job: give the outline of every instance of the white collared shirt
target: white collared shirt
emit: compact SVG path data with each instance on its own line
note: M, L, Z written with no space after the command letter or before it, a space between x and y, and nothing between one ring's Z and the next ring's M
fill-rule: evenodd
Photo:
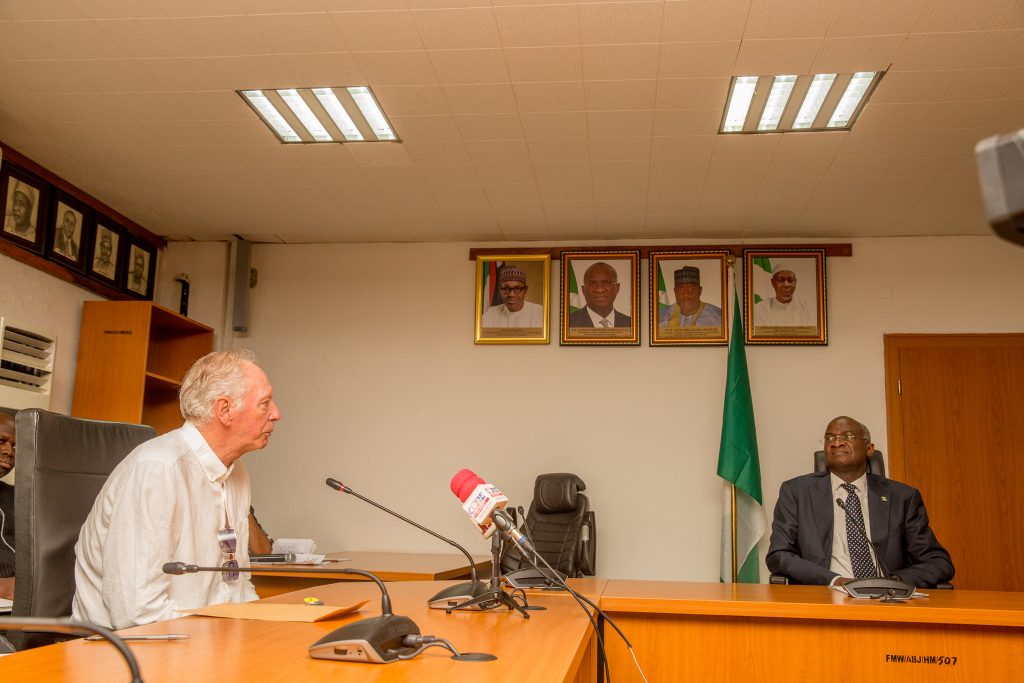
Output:
M229 521L237 536L237 562L248 566L248 515L250 503L249 475L239 461L226 468L194 425L187 422L182 427L140 445L115 468L100 491L76 544L75 591L72 618L116 629L182 616L179 610L226 602L247 602L258 598L247 573L232 582L225 582L220 573L210 572L173 576L162 573L163 563L177 561L204 566L217 566L227 561L218 544L218 532Z
M615 326L615 312L614 307L610 312L606 318L601 316L588 306L586 308L595 328L603 328L607 327L611 328ZM601 324L601 320L606 320L609 324L606 326Z
M845 503L849 493L842 486L845 482L831 471L829 475L831 485L833 514L832 555L830 570L837 573L840 577L853 578L854 574L849 550L846 523L846 512L835 503L836 499L841 500ZM857 487L857 494L864 519L864 526L873 562L877 565L874 547L870 542L871 538L870 517L868 513L867 478L865 473L858 479L851 483Z

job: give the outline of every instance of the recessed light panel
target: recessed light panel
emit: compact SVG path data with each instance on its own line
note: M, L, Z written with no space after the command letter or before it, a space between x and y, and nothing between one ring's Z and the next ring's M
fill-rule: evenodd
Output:
M884 72L865 72L840 74L830 73L802 75L750 76L734 77L720 133L759 133L832 130L846 130L852 127Z
M336 143L366 141L399 141L386 116L379 106L370 88L365 86L326 88L237 91L283 143Z

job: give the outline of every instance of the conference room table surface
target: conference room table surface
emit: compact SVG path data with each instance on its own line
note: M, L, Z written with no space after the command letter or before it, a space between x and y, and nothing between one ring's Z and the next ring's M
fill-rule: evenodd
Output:
M261 598L338 581L369 580L362 576L341 573L325 574L321 572L350 568L354 568L372 572L384 581L427 581L469 578L471 574L470 566L465 556L460 553L420 553L354 550L328 553L322 565L270 564L252 565L261 569L261 573L252 575L254 585ZM491 555L473 556L480 580L489 579L491 568ZM273 571L286 569L290 571Z
M443 647L431 647L414 659L383 664L319 660L308 656L308 647L332 631L356 620L381 614L381 592L373 582L347 582L318 586L315 593L328 605L344 606L367 600L357 615L313 623L269 621L192 616L121 630L119 635L188 633L188 640L129 642L146 683L287 681L293 683L345 680L387 682L573 683L596 680L596 659L590 619L568 594L530 591L529 601L547 609L529 612L530 619L506 608L452 612L427 608L426 599L453 582L400 582L387 584L395 614L412 618L422 633L448 639L460 652L486 652L498 656L491 662L455 661ZM122 656L107 643L76 640L0 657L0 681L123 683L131 680ZM596 602L605 583L601 580L579 580L576 588ZM271 603L300 604L308 593L304 590L264 599Z
M1024 656L1024 593L953 590L926 590L927 598L885 605L876 600L855 600L825 586L802 586L609 580L602 592L600 606L616 621L633 643L639 661L650 681L811 681L848 680L881 681L983 681L987 683L1024 680L1020 672ZM640 681L631 657L617 638L609 637L605 628L612 679L616 683Z

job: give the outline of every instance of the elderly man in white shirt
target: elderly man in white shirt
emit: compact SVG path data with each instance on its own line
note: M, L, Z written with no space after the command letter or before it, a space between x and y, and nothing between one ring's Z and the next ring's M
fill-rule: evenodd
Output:
M180 561L206 566L248 566L248 520L251 482L239 459L242 455L265 447L280 415L267 377L249 350L210 353L196 362L185 375L180 392L181 411L186 420L182 427L140 445L115 468L103 487L82 529L76 548L74 619L116 629L182 616L180 611L216 603L253 601L258 598L250 579L234 573L206 572L174 577L161 572L165 562Z

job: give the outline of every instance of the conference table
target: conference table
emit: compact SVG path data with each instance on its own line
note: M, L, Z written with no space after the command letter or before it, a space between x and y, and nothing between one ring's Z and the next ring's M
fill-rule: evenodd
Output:
M448 639L460 652L485 652L498 656L491 662L455 661L444 648L432 647L412 660L381 664L321 660L308 657L308 647L333 630L361 618L378 616L381 612L381 592L372 582L347 582L317 586L317 596L328 605L344 606L367 600L357 615L317 622L283 622L191 616L122 630L119 635L188 633L189 640L128 642L138 662L145 683L240 683L286 681L290 683L337 681L452 683L467 681L494 683L580 683L596 681L596 659L590 620L569 595L548 592L529 595L530 603L546 607L544 611L531 611L529 619L508 609L452 611L428 609L426 599L453 582L400 582L387 584L395 614L412 618L423 633ZM107 643L76 640L0 657L0 681L99 683L128 683L128 668L117 651ZM308 591L304 590L264 599L272 603L301 604ZM597 601L604 581L580 580L577 588Z
M1019 681L1024 655L1024 593L930 590L926 599L894 604L855 600L824 587L586 579L573 579L570 584L601 606L631 640L640 665L651 683L686 681L890 681L979 681L994 683ZM447 613L427 608L426 600L451 581L412 581L387 584L396 614L412 618L423 633L446 638L462 652L486 652L498 656L493 662L459 662L442 648L430 648L415 659L382 665L310 659L307 647L341 625L380 614L380 592L372 582L347 582L316 586L316 596L329 605L348 605L367 599L358 614L319 622L277 622L192 616L123 630L121 635L187 633L189 640L130 643L146 682L322 681L333 680L434 683L585 683L602 680L596 635L588 617L568 594L528 590L529 601L547 609L531 612L529 620L507 609ZM107 643L76 640L0 658L0 680L119 682L128 680L127 666ZM599 622L607 650L607 661L614 683L642 681L632 658L612 628ZM301 605L308 589L267 597L263 602Z
M682 681L873 681L960 681L992 683L1024 680L1024 593L947 590L927 590L928 598L884 605L874 600L854 600L824 586L801 586L608 580L599 603L631 640L649 681L663 683ZM612 680L617 683L642 681L627 651L615 634L604 628Z
M324 563L316 566L285 564L253 565L261 569L261 573L252 575L253 582L259 596L265 598L283 593L339 581L369 580L356 575L337 573L324 573L335 569L356 568L372 572L384 581L429 581L471 578L471 568L465 556L459 553L419 553L354 550L328 553ZM484 581L490 577L491 565L491 555L483 556L473 556L479 578ZM310 571L274 571L274 569L306 570Z

